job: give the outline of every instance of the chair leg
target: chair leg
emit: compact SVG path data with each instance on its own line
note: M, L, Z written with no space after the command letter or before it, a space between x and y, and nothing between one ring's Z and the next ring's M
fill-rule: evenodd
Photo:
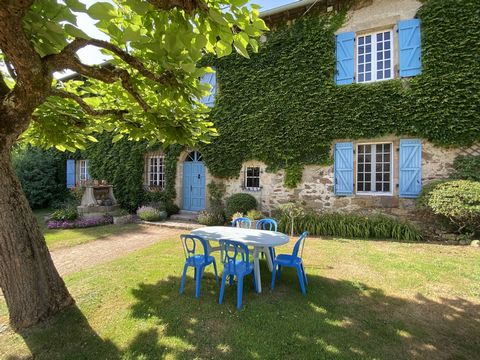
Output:
M302 268L305 281L305 285L309 286L308 285L308 281L304 265L303 264L302 262L301 266Z
M225 286L227 275L225 272L222 276L221 287L220 289L219 300L218 299L219 304L222 304L224 293Z
M194 271L194 280L198 279L197 278L197 269L195 266Z
M281 265L278 265L278 279L280 279L281 275Z
M213 263L214 270L216 282L218 283L218 276L216 262L214 258Z
M273 292L274 288L276 278L277 266L277 265L274 261L273 263L272 279L271 282L271 289Z
M186 277L186 275L188 268L188 267L185 263L183 273L181 281L180 290L180 294L183 294Z
M302 294L306 294L304 279L303 271L302 270L301 265L297 265L299 266L296 266L297 272L298 277Z
M243 288L243 276L237 276L237 309L241 309L242 307Z
M233 285L234 281L234 275L230 275L229 284L231 287Z
M203 270L203 268L196 268L197 275L196 280L196 297L199 298L200 296L200 287Z

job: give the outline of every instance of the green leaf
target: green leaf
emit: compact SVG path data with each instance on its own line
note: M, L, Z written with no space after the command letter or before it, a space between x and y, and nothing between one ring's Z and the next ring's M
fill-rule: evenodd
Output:
M73 37L77 38L90 39L90 38L88 35L78 28L70 24L66 24L65 23L64 28L67 34Z
M110 20L116 17L116 11L115 7L111 4L107 2L98 2L94 4L88 9L87 13L93 18L99 20Z
M209 15L211 18L212 19L219 24L224 26L228 26L228 22L227 22L222 14L218 11L212 8L210 8L209 11Z
M81 2L77 0L64 0L66 5L72 10L74 11L81 12L86 12L86 5Z
M124 135L122 134L118 134L114 136L112 140L113 143L115 143L122 139Z

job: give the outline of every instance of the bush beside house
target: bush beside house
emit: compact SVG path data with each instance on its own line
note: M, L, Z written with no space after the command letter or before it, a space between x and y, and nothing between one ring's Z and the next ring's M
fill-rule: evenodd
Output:
M65 155L57 150L53 149L46 150L28 145L28 146L15 148L12 153L12 162L30 206L34 209L49 207L56 202L62 201L67 194L65 179Z

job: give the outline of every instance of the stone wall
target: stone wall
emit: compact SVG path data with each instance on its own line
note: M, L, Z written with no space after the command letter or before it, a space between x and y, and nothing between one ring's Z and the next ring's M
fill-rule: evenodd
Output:
M248 193L254 196L259 203L260 209L267 213L284 203L298 200L319 211L357 211L365 212L380 211L406 217L416 200L398 197L398 151L400 138L395 136L386 136L381 138L353 140L355 148L357 144L375 142L392 143L393 161L392 195L388 196L365 195L343 196L334 196L333 166L308 166L304 167L302 182L296 189L288 189L284 187L284 171L270 173L266 171L266 165L258 161L250 161L245 163L238 178L225 180L215 179L217 181L223 181L226 185L226 196L241 192ZM453 160L459 155L480 153L480 145L473 146L467 149L463 148L448 149L436 146L426 141L422 141L422 183L426 184L432 180L446 178L451 173ZM259 166L261 170L261 189L257 191L249 191L244 188L244 168L248 166ZM347 138L338 141L352 141Z

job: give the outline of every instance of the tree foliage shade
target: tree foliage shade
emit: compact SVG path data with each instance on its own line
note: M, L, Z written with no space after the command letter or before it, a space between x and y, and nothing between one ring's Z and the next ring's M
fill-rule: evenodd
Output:
M36 145L55 146L61 150L85 149L87 142L95 140L95 134L106 131L113 132L115 141L125 136L135 140L146 139L153 142L169 144L175 142L192 145L200 141L206 142L217 133L208 118L208 108L198 101L210 91L209 86L200 83L199 78L207 72L214 71L208 67L200 67L196 64L207 54L222 56L230 54L233 49L245 56L258 47L256 39L267 28L259 16L258 10L244 7L246 1L217 0L165 1L115 0L113 4L106 2L97 2L87 8L81 1L75 0L66 1L36 0L23 18L23 27L36 52L43 57L51 70L60 71L67 69L76 71L82 77L74 81L54 81L52 94L35 111L31 125L23 138ZM113 58L108 66L87 66L74 58L76 51L88 45L97 46ZM81 12L97 21L95 26L109 37L109 42L92 39L77 26L77 16Z

